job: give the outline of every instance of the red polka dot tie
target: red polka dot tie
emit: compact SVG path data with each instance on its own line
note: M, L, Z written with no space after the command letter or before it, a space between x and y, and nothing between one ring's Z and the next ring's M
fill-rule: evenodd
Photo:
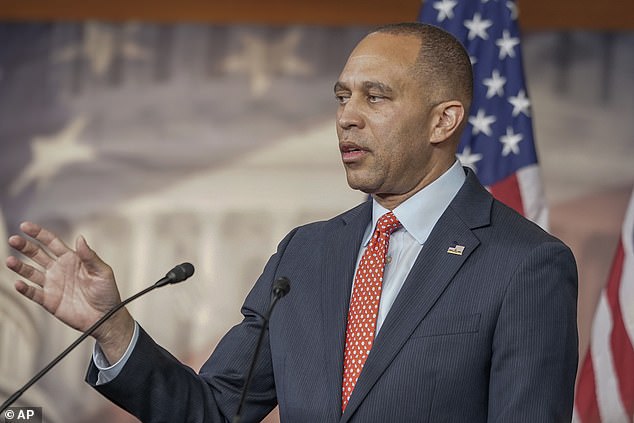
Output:
M344 356L344 367L342 389L342 411L346 408L350 397L373 343L381 293L385 260L388 249L390 234L400 227L400 223L393 213L389 212L379 218L376 229L361 259L355 276L352 296L349 309Z

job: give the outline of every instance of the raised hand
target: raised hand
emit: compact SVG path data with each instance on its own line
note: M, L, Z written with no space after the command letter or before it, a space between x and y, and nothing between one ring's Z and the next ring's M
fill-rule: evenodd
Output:
M121 300L112 270L88 245L84 237L78 236L74 250L69 247L58 237L50 231L32 222L24 222L19 227L28 237L14 235L9 238L9 245L32 260L37 266L29 264L13 255L6 259L7 267L31 283L20 280L16 282L15 287L18 292L40 305L64 323L83 332ZM124 352L133 330L134 323L128 312L124 309L117 313L93 334L101 345L109 360L116 361Z

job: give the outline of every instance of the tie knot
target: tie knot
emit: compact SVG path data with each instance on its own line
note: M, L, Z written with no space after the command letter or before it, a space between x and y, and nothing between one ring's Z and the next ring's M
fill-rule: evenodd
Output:
M401 224L397 218L392 212L388 212L379 218L377 225L376 231L381 233L385 233L389 235L401 226Z

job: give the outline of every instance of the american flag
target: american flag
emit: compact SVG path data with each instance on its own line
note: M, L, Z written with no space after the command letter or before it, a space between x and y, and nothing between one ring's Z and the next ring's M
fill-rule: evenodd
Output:
M633 305L634 293L634 191L626 214L620 240L609 277L598 304L594 320L590 347L581 366L578 378L575 405L575 421L581 423L632 423L634 419L634 309Z
M520 213L543 227L547 226L547 210L544 198L533 135L530 103L524 79L517 15L518 11L515 1L489 1L428 0L424 2L419 17L419 21L436 25L455 35L465 46L471 58L474 75L474 95L467 127L462 137L458 155L463 165L472 168L494 196Z

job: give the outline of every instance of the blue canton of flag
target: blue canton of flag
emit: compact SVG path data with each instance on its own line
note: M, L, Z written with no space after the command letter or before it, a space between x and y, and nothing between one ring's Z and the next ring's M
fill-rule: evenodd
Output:
M426 0L421 10L418 21L438 26L455 35L467 49L473 66L474 80L474 96L466 129L461 139L458 156L463 165L473 169L483 184L499 199L542 226L546 226L547 214L537 162L537 156L533 136L530 102L524 80L517 15L516 1L480 0Z

